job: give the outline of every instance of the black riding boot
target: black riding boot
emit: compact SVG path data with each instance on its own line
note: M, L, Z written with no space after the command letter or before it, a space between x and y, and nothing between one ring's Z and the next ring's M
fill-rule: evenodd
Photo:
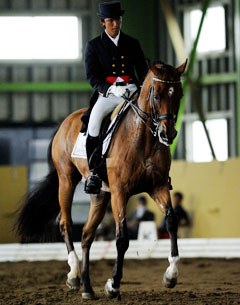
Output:
M93 137L89 135L88 134L86 141L86 147L87 157L91 174L88 178L85 183L85 192L89 194L99 194L101 189L102 183L102 182L97 172L97 168L99 165L101 161L101 147L99 139L99 137Z

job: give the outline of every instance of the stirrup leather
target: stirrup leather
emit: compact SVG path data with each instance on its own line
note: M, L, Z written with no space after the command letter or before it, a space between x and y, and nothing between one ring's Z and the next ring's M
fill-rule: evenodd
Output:
M91 174L87 179L85 182L85 186L84 189L86 193L91 194L100 194L101 189L102 185L102 181L98 175L99 174L92 173Z

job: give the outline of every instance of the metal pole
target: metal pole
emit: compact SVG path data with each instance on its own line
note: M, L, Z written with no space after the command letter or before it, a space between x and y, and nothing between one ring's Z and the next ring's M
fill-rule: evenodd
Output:
M187 57L187 56L184 44L184 40L181 31L176 17L173 12L169 2L168 0L161 0L160 3L166 22L170 38L172 42L179 64L184 63Z

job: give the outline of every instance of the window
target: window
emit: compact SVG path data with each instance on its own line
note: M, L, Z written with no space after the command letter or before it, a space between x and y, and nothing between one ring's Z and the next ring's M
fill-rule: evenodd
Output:
M196 121L187 124L187 138L188 136L187 159L188 161L199 162L209 162L213 160L213 159L207 138L201 121ZM216 157L217 161L223 161L227 160L228 156L228 147L227 124L227 119L214 119L212 120L207 120L206 124L213 147Z
M208 8L205 16L201 33L197 48L197 52L201 54L212 52L220 52L225 50L226 46L225 23L225 9L221 6L214 7ZM199 9L194 9L186 14L185 23L185 33L186 41L189 41L190 43L187 47L188 51L190 51L193 45L194 40L196 38L202 15L202 11Z
M75 16L0 16L0 60L37 60L76 59L82 58L79 52L81 49L81 41L79 37L81 33L81 21Z

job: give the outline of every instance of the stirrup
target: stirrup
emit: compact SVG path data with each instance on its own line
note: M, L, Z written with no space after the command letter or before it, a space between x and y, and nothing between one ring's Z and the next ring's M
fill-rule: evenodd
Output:
M98 174L91 173L91 174L87 179L85 182L85 184L84 191L89 194L100 194L101 189L102 185L102 181L98 175Z

